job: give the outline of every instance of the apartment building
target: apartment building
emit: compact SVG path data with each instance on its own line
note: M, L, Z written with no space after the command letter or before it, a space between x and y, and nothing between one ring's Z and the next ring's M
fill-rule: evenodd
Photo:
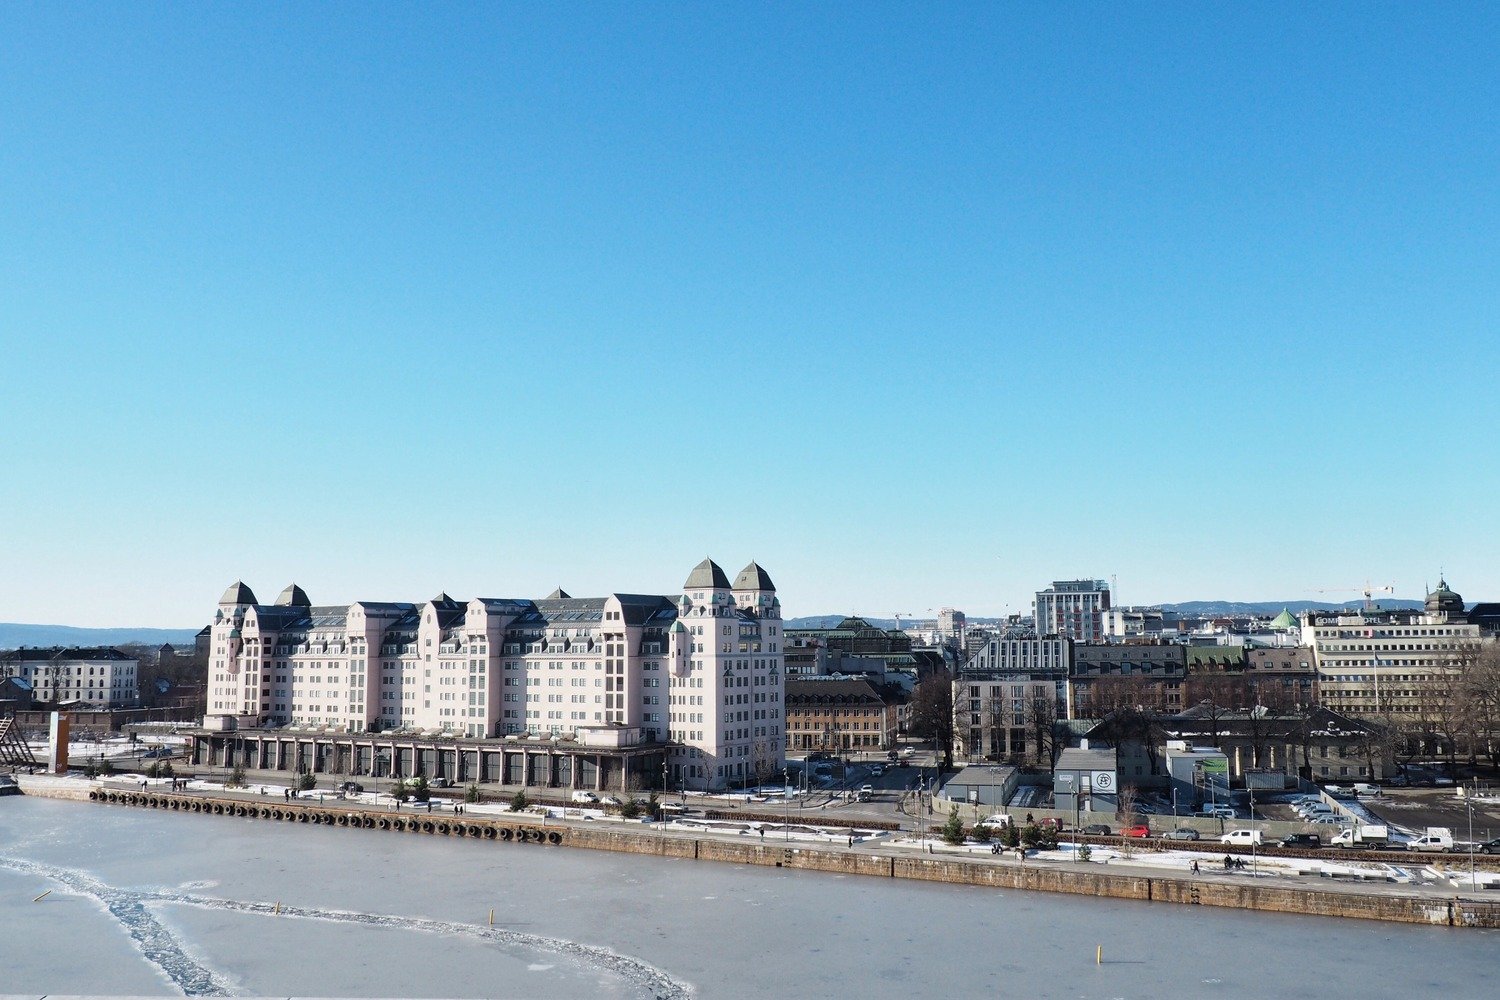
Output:
M852 677L792 678L786 685L787 750L835 752L894 748L897 734L898 699L890 693L884 693L867 679Z
M314 606L300 586L289 585L271 605L260 605L244 583L234 583L222 596L211 631L207 730L221 732L283 727L332 733L435 737L478 741L509 738L598 741L606 729L615 744L661 744L671 785L717 788L783 766L783 681L781 610L770 575L752 561L731 584L721 567L707 558L690 573L680 595L617 594L577 599L558 589L544 599L477 598L461 602L443 593L424 603L358 601L350 605Z
M1063 716L1073 645L1067 638L1051 637L1004 638L996 636L974 650L963 664L953 683L954 729L959 752L971 759L1000 760L1019 757L1036 757L1051 750L1051 723Z
M1053 581L1050 588L1036 593L1034 603L1035 632L1040 636L1060 636L1083 642L1101 642L1106 637L1104 615L1111 608L1110 591L1107 582L1100 580Z
M120 650L110 647L56 647L52 648L23 648L0 653L0 679L14 678L29 687L32 699L41 702L64 703L82 703L92 708L128 707L138 703L138 661Z

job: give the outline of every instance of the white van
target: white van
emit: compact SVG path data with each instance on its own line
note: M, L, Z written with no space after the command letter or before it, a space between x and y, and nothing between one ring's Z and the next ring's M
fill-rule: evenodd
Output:
M599 798L594 792L588 791L574 791L571 796L572 803L589 804L598 804Z
M1356 783L1353 787L1357 796L1364 797L1374 797L1381 795L1381 789L1374 785L1366 783Z
M1231 830L1219 838L1220 843L1243 846L1262 845L1262 831L1256 830L1241 829L1239 830Z
M1220 804L1205 804L1200 811L1203 817L1232 819L1235 818L1235 811L1231 806Z

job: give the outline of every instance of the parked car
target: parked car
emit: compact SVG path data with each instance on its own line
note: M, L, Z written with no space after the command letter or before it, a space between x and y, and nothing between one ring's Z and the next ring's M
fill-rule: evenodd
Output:
M1488 854L1500 854L1500 837L1481 843L1478 848L1481 853Z
M883 775L885 769L883 765L877 764L871 768L871 776L879 776Z
M1183 827L1162 833L1160 839L1179 841L1197 841L1201 839L1199 833L1196 829Z
M1111 835L1112 831L1108 825L1102 824L1090 824L1084 826L1080 832L1085 835L1096 836L1107 836Z
M1321 837L1315 833L1296 833L1281 837L1280 846L1288 848L1317 849L1322 847Z
M1262 844L1262 830L1237 829L1229 831L1219 838L1220 843L1225 844L1245 846Z
M621 800L611 795L605 795L600 798L599 801L601 805L617 806L622 805Z
M1205 817L1231 819L1235 818L1235 810L1231 806L1219 804L1211 804L1202 806L1201 815Z
M1140 838L1148 837L1150 834L1149 826L1145 824L1135 824L1122 827L1121 835L1125 837Z
M441 788L450 788L454 786L453 779L443 776L436 776L428 779L428 783L430 787Z
M362 784L354 781L344 781L337 786L338 790L347 794L352 793L361 793L365 790Z

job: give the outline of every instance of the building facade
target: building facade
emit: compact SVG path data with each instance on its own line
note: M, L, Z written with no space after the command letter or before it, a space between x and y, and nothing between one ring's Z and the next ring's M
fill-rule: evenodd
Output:
M443 593L424 603L356 602L350 605L314 606L299 586L289 585L272 605L260 605L248 587L236 582L222 596L211 630L207 729L219 731L284 727L350 734L371 733L476 740L515 738L600 741L604 729L635 733L640 741L662 745L670 787L719 788L783 767L783 665L780 603L769 575L753 562L731 583L720 567L707 559L691 572L680 595L613 594L597 598L574 598L559 590L541 600L478 598L460 602Z
M1136 643L1096 644L1074 643L1072 653L1072 669L1067 688L1066 711L1068 719L1098 718L1122 706L1169 713L1181 710L1186 669L1186 650L1181 645L1158 643Z
M138 703L139 660L113 647L58 648L24 648L0 653L0 678L14 678L26 684L34 701L56 703L80 703L89 708L129 707Z
M1071 666L1072 643L1065 638L1049 637L1006 638L995 636L974 651L962 665L953 682L954 730L958 752L970 759L1005 760L1027 758L1050 763L1055 744L1053 737L1054 723L1064 715L1067 684Z
M898 727L897 699L884 694L866 679L846 677L794 678L786 683L786 749L798 751L827 751L831 752L888 749L895 747Z
M1103 580L1072 580L1068 581L1054 581L1050 588L1036 593L1034 604L1035 631L1038 636L1061 636L1084 642L1101 642L1106 637L1104 615L1111 607L1109 586Z
M1301 643L1314 651L1319 694L1323 706L1336 712L1359 716L1415 717L1427 710L1446 677L1457 671L1465 657L1474 655L1482 640L1481 627L1468 621L1461 597L1440 580L1437 589L1428 595L1422 612L1403 610L1369 610L1352 613L1305 612L1302 617Z

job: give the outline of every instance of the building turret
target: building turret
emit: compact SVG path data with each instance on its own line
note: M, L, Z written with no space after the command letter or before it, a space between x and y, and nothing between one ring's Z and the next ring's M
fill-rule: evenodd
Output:
M738 608L760 618L780 619L780 605L775 593L775 587L768 573L753 561L736 576L733 587L734 602Z
M311 602L304 590L294 583L291 583L283 590L276 600L276 606L286 607L311 608Z

